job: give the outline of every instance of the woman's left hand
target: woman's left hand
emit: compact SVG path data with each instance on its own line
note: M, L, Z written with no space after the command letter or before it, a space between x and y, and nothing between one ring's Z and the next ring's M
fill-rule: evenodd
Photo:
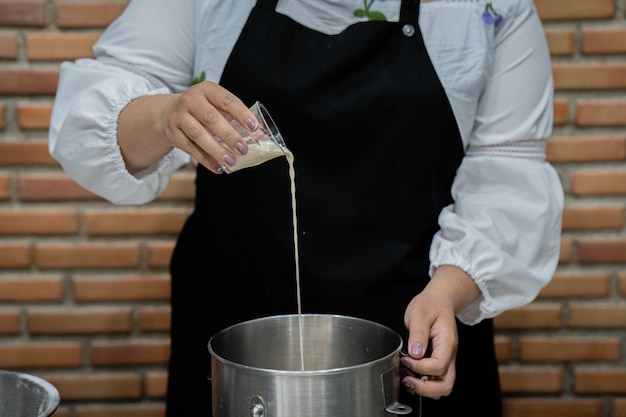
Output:
M481 294L473 279L463 271L453 266L443 266L437 269L426 288L410 302L405 312L405 325L409 332L407 355L401 358L401 371L402 383L409 392L435 399L449 395L452 391L456 377L455 363L458 344L458 337L455 316Z

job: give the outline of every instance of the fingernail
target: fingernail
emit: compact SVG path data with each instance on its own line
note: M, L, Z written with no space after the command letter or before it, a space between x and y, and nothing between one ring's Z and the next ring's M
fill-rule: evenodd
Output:
M417 356L421 356L423 351L423 348L421 344L417 343L413 343L411 346L411 354Z
M248 152L248 145L241 141L236 143L236 148L240 155L246 155Z
M257 128L258 127L258 123L254 118L250 118L246 120L246 125L249 130L253 130Z
M407 389L412 390L414 389L414 385L412 383L409 379L403 379L403 384Z
M215 164L213 167L216 174L222 174L224 172L224 168L219 164Z
M223 157L224 162L228 165L228 166L233 167L236 165L236 160L231 156L227 154Z

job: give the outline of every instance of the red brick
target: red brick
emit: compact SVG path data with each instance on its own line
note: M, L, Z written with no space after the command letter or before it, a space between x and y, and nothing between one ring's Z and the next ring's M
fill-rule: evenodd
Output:
M17 35L17 31L13 31L9 32L5 31L0 33L0 59L16 59L18 56Z
M619 286L620 294L624 296L626 296L626 272L621 272L619 275Z
M572 261L573 251L573 244L572 239L568 238L562 238L560 246L559 263L560 264L566 263Z
M75 209L46 209L42 208L32 209L22 209L0 209L0 234L5 235L28 235L75 234L78 230L78 215Z
M152 268L166 268L169 266L171 258L175 245L175 241L171 240L172 241L150 242L147 245L147 252L148 266Z
M618 302L571 302L569 309L568 326L572 328L585 328L596 329L600 328L611 329L620 329L626 327L626 304Z
M167 387L167 372L157 372L153 371L147 373L146 378L146 393L148 397L153 398L162 398L165 396Z
M82 344L79 342L56 342L18 343L0 345L0 368L10 369L23 368L75 368L81 366L82 362Z
M4 269L23 268L29 267L31 263L30 248L30 244L23 242L11 242L7 243L0 243L0 270Z
M547 146L547 158L551 163L568 162L583 162L606 161L623 161L626 157L626 138L622 135L602 135L598 136L572 136L554 137L549 140Z
M138 316L138 326L142 332L166 332L170 330L171 310L169 306L167 307L143 307L139 309Z
M0 165L11 166L36 165L52 166L59 165L49 154L47 141L39 140L28 140L26 141L12 141L0 142Z
M101 269L128 268L133 268L139 266L139 250L136 242L83 243L59 242L53 243L44 242L35 244L35 260L37 265L41 268L47 268L80 269L84 268Z
M602 27L600 28L584 28L582 35L582 51L586 54L621 54L626 53L626 28L620 27Z
M60 28L107 27L114 19L120 15L126 6L128 0L96 1L72 1L58 0L56 5L57 23Z
M626 240L618 239L610 239L582 238L578 241L578 259L579 263L587 264L606 263L626 263Z
M70 200L99 200L101 198L85 189L78 184L66 174L61 174L51 173L47 174L33 173L27 173L19 176L18 181L18 190L20 199L24 201L47 201Z
M615 4L613 0L595 0L591 2L587 0L535 0L534 2L540 17L543 21L559 20L588 19L612 19L615 13Z
M563 230L619 230L623 228L624 224L624 216L625 210L623 206L597 206L566 206L563 213L562 226Z
M555 126L559 126L563 125L567 123L569 119L569 102L566 98L562 98L556 97L553 104L554 110L554 118L553 123Z
M615 398L613 401L613 417L626 417L626 398Z
M100 35L99 33L31 33L26 35L26 40L27 56L30 61L44 60L72 60L85 57L90 58L94 56L92 47Z
M55 93L57 87L59 75L57 70L35 69L21 68L23 69L7 68L0 67L0 95L51 95Z
M504 402L505 417L603 417L605 408L604 401L599 399L555 398L507 398Z
M29 103L27 104L23 103L17 106L17 119L19 127L23 130L48 129L51 115L52 108L50 104L35 104Z
M617 362L620 358L620 339L616 337L595 337L591 338L575 337L542 337L524 336L519 338L519 358L523 361L558 362Z
M9 177L5 175L0 174L0 200L5 200L9 198L11 193L10 188L10 184Z
M575 377L575 392L587 394L626 394L626 369L622 368L601 368L599 369L575 369L574 375Z
M497 329L552 329L561 327L562 323L562 307L560 303L535 303L520 307L506 311L502 313L494 319L494 324Z
M557 272L554 277L547 286L543 288L539 295L540 298L582 298L605 297L609 295L611 281L609 273L579 272L568 273L562 272Z
M626 63L618 62L595 62L591 63L567 62L557 62L552 65L556 90L608 90L626 88Z
M164 403L149 403L147 404L102 405L88 406L75 406L75 417L165 417L165 407ZM57 417L56 412L53 417Z
M1 102L0 105L0 129L4 129L6 127L5 112L5 107Z
M75 416L71 411L70 407L68 406L64 406L62 400L61 404L54 413L54 417L75 417Z
M90 361L92 365L96 367L115 366L144 365L164 365L168 362L170 350L169 344L169 340L147 340L139 341L136 340L132 341L99 341L91 343L90 354Z
M495 337L494 342L496 354L497 359L500 364L511 361L513 358L513 352L512 341L510 337L499 335Z
M130 309L125 307L109 308L35 308L27 310L27 326L30 333L38 335L64 335L87 334L110 334L129 333L132 329L132 319Z
M170 294L170 282L169 275L154 275L118 276L113 276L95 277L91 275L78 276L73 278L72 283L72 291L75 301L82 302L123 301L165 301L169 300Z
M577 169L571 175L571 192L575 195L581 196L588 195L615 195L626 194L626 170L616 169L596 169L592 170L582 169Z
M0 335L15 335L19 334L20 330L20 314L18 310L12 311L7 310L3 309L0 313Z
M0 277L0 302L48 301L61 301L63 296L62 278L57 276L50 277L33 275L34 276L19 276L6 276Z
M184 172L184 168L182 172L175 173L172 177L168 186L164 191L157 199L158 201L163 200L187 200L192 201L195 196L195 172Z
M0 26L43 27L46 23L46 15L45 0L0 0Z
M557 29L546 29L545 32L550 52L552 56L556 56L573 55L576 43L575 30L571 28L561 28Z
M582 99L577 101L576 106L576 124L579 126L622 126L626 125L626 100L616 99Z
M502 391L506 393L557 393L561 391L563 387L563 370L559 367L548 366L542 367L536 367L500 366L500 375Z
M84 401L91 400L109 400L136 399L140 397L142 389L142 379L137 373L127 372L121 372L99 373L89 372L91 373L71 374L57 374L43 375L43 377L57 388L63 401L67 401L80 400Z
M90 210L86 212L85 217L87 234L96 236L103 235L153 234L178 234L191 211L189 208L173 208L158 208L122 209Z

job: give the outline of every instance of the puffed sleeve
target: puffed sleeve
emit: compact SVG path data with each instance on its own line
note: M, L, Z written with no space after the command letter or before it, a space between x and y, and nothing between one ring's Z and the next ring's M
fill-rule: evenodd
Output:
M60 68L60 77L52 113L49 134L49 149L51 154L74 180L87 189L116 204L141 204L156 198L167 186L173 172L189 161L188 156L179 150L174 150L152 166L134 175L127 172L117 141L117 120L120 112L130 101L143 96L181 91L191 83L194 57L194 2L190 0L173 1L165 0L132 0L120 17L106 29L94 47L96 59L81 59L74 62L63 62Z
M553 88L550 57L541 23L530 0L519 0L504 15L502 26L496 30L491 74L477 106L476 117L466 154L458 170L452 189L454 203L443 210L439 218L440 228L431 245L431 274L440 265L454 265L466 271L475 281L483 295L457 316L465 324L474 324L497 315L503 311L531 302L552 277L558 262L563 204L563 189L556 171L545 159L545 144L552 132Z

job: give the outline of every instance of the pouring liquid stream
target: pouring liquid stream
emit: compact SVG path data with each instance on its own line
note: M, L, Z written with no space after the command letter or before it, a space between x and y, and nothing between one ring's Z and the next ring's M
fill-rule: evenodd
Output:
M290 151L286 151L286 158L289 165L289 173L291 188L292 219L293 227L294 249L295 254L296 278L296 291L298 311L299 327L300 358L301 366L301 370L305 371L304 361L302 312L301 301L300 279L299 256L298 231L297 223L296 200L295 170L294 165L294 159L293 155Z

